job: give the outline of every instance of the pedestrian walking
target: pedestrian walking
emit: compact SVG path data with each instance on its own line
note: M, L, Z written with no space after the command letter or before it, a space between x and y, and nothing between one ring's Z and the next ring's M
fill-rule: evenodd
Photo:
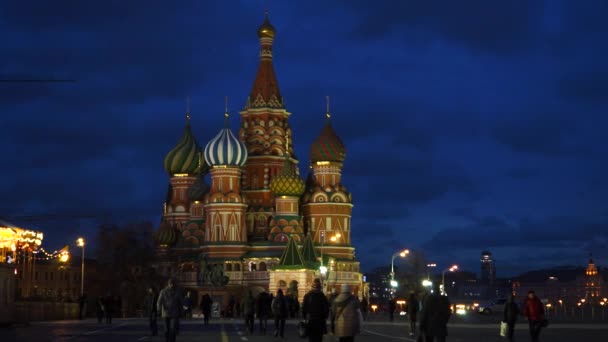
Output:
M418 299L415 292L411 292L408 299L407 304L407 314L409 319L409 323L410 329L409 336L415 336L416 332L416 327L417 317L419 309L419 304Z
M340 293L333 302L331 308L331 329L334 336L338 337L339 342L353 342L355 336L359 334L360 332L362 322L361 321L360 303L356 297L352 295L350 285L342 284Z
M111 294L107 293L109 294L104 298L104 302L103 302L106 324L111 324L114 312L115 304L114 298Z
M307 327L309 342L322 342L323 338L323 335L327 333L327 327L326 322L329 315L329 301L321 289L321 283L319 278L313 280L312 287L310 291L304 296L302 308L302 315L305 320L307 320Z
M531 341L535 342L539 341L540 332L542 328L543 320L545 319L544 314L544 307L542 303L533 290L529 290L524 306L524 315L528 318Z
M105 314L104 309L105 311L104 302L104 298L101 296L100 295L97 299L96 304L96 314L98 322L100 325L102 322Z
M248 332L252 335L254 328L255 301L251 289L249 289L246 293L245 297L242 302L242 312L244 316L245 320L245 324Z
M366 321L369 308L369 303L366 296L364 296L361 301L360 304L360 308L362 315L364 321Z
M158 296L152 287L150 287L146 296L144 300L144 307L147 315L149 319L149 323L150 331L152 336L158 336L157 315L158 317L157 304Z
M286 297L283 294L283 290L279 289L276 296L273 300L271 307L275 322L275 328L274 337L279 337L284 338L284 333L285 321L288 316L288 305Z
M269 292L263 291L258 294L256 301L256 314L259 320L259 328L261 334L266 335L267 329L267 322L271 314L271 298Z
M157 304L157 310L160 312L165 324L165 342L175 342L179 327L179 319L181 312L181 308L182 302L178 291L174 284L174 280L170 278L167 282L167 286L159 292Z
M393 322L394 318L394 313L396 309L396 302L394 298L392 296L388 302L389 321L392 322Z
M448 334L447 331L447 324L451 314L450 303L447 297L441 294L438 282L433 285L433 293L427 295L423 303L423 307L421 313L420 326L420 330L424 337L426 342L445 342Z
M193 302L191 296L191 292L187 290L186 296L184 297L183 304L183 308L184 316L187 320L188 319L192 318L192 312Z
M515 302L514 297L515 299L514 293L511 293L507 299L504 308L504 315L503 320L507 325L506 337L508 341L513 342L513 336L516 322L520 311L518 306Z
M201 310L203 314L204 320L204 324L206 327L209 323L209 319L211 315L212 304L212 300L208 293L205 293L202 298L201 301Z

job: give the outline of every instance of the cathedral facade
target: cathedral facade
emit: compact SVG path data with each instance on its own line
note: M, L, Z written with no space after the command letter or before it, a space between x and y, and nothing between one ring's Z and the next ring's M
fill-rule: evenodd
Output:
M290 113L286 108L274 73L272 47L276 32L267 16L257 32L260 43L260 59L256 77L244 108L240 113L240 129L236 135L228 126L229 114L225 113L226 125L202 148L194 137L187 112L185 130L179 142L165 157L164 166L170 178L161 224L156 234L160 269L166 274L175 276L182 287L196 289L217 285L228 291L256 287L271 291L296 286L301 289L297 295L301 299L315 277L322 277L326 291L349 283L360 298L364 295L362 277L351 239L352 196L342 183L342 170L346 154L344 145L332 127L328 108L324 124L320 119L320 134L312 144L304 167L309 170L305 181L299 174L300 162L294 153L292 129L289 122Z

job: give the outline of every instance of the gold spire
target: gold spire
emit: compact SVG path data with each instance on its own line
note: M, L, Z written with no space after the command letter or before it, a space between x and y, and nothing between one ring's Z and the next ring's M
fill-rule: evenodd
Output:
M189 96L187 96L187 100L186 117L187 121L189 122L191 118L190 113L190 100Z
M326 96L326 117L328 120L331 116L330 111L330 97L328 96Z

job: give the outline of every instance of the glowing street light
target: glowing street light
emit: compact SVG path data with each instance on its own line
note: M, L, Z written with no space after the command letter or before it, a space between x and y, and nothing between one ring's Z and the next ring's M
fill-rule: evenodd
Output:
M458 265L454 265L449 268L443 271L442 274L442 285L443 289L442 289L444 294L448 294L447 293L445 290L445 273L449 271L449 272L453 272L457 270L458 270Z
M84 265L85 267L84 260L84 252L85 242L84 238L80 237L77 240L77 245L82 248L81 261L81 296L85 295L84 294Z
M411 252L407 249L405 249L405 250L397 252L392 255L391 262L391 286L396 287L396 285L392 285L395 283L396 284L395 278L394 265L394 261L397 256L404 257L405 257Z
M432 281L426 279L422 281L422 285L425 287L431 287L432 285Z

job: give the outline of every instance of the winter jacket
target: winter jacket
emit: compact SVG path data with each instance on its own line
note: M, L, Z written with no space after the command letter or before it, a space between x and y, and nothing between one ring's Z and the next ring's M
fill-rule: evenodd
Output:
M302 308L302 313L303 317L309 320L321 320L326 321L329 315L329 303L327 297L319 290L311 290L304 296Z
M258 296L257 298L256 305L256 313L258 318L262 319L266 319L270 317L271 311L271 299L269 293L265 292L261 292Z
M544 310L542 302L535 295L533 298L527 298L525 302L525 306L524 315L531 321L541 321L544 317Z
M447 336L447 323L451 315L450 303L448 298L437 293L427 295L423 303L423 308L421 312L420 325L420 329L428 336Z
M253 316L255 312L255 300L251 294L249 294L243 299L242 306L242 311L243 315L248 316Z
M509 324L515 324L516 321L520 311L518 305L510 298L505 304L503 321L508 323Z
M275 319L286 319L288 315L288 305L287 300L285 296L278 296L273 299L272 304L271 306L273 315Z
M360 317L360 304L357 298L349 293L342 293L332 302L331 315L331 324L335 337L349 337L357 335L360 331L361 326Z
M161 313L161 317L166 318L179 318L181 313L181 307L182 301L178 291L175 287L165 287L160 293L158 297L157 306L157 310Z

